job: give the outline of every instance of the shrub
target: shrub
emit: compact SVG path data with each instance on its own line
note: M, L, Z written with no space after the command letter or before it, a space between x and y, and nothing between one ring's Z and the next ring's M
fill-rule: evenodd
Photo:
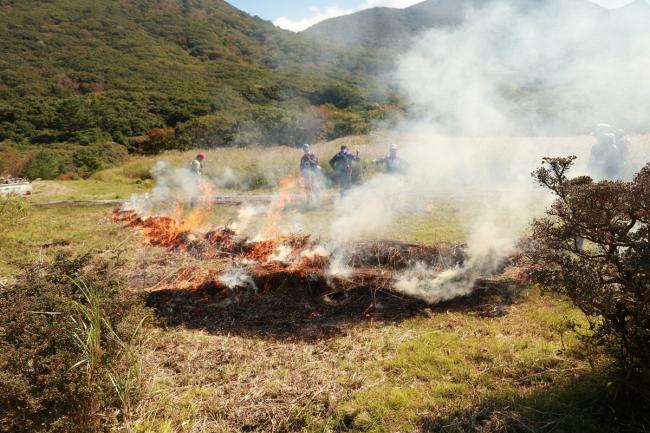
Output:
M364 99L358 89L352 86L341 84L332 84L334 85L327 86L313 93L310 98L315 105L320 105L331 104L338 108L343 109L363 103Z
M118 164L126 159L128 152L124 146L114 143L97 143L89 146L83 147L74 152L72 156L72 160L79 174L83 177L87 177L95 172L107 167Z
M158 116L149 112L149 101L145 96L137 93L105 92L100 97L90 98L90 102L88 110L94 125L105 133L108 133L113 140L119 140L125 137L141 135L151 128L164 125L164 120Z
M0 148L0 176L12 175L15 176L22 176L24 173L24 168L27 162L28 158L24 153L20 154L8 146Z
M138 152L146 154L156 154L164 151L173 149L177 147L176 130L173 128L154 128L146 132L148 133L138 143L134 143Z
M88 255L74 257L60 252L50 264L27 266L14 283L0 287L0 376L0 431L23 432L65 433L101 431L122 406L114 383L119 383L125 368L123 345L138 328L138 318L141 313L134 300L119 292L121 279L115 274L115 262L101 260L92 261Z
M189 121L179 126L177 130L177 142L173 148L184 150L197 147L206 148L222 147L232 144L238 132L239 122L237 113L220 112L215 114L200 117ZM154 153L168 149L155 149Z
M73 133L69 139L69 142L78 144L83 145L88 145L94 143L106 141L110 140L111 136L97 128L92 128L92 129L77 131Z
M38 178L50 180L56 178L63 170L64 161L61 156L53 152L44 149L37 152L27 163L24 169L24 172L27 177L31 179L38 179Z
M56 108L55 113L56 113L51 125L55 129L63 132L71 136L73 134L77 131L87 130L89 125L91 124L91 118L87 110L87 105L83 99L83 98L75 96L67 99L60 100Z
M631 182L595 181L588 177L568 178L567 175L576 157L544 159L544 165L533 174L538 182L558 197L544 218L534 221L531 245L526 254L531 278L546 288L567 296L588 318L590 332L583 336L589 343L605 348L614 356L621 371L628 377L646 378L650 369L650 163Z

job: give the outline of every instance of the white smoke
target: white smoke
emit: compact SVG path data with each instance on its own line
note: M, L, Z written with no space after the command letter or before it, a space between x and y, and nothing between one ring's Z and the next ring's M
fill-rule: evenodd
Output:
M289 263L293 250L290 246L282 244L277 247L271 256L270 255L268 261L271 262Z
M244 270L237 267L233 267L222 273L219 277L220 282L231 290L240 289L245 289L250 290L256 293L258 292L258 288L252 277Z
M132 210L137 212L142 215L164 214L173 211L173 207L180 203L190 203L194 201L198 201L203 196L204 191L200 186L201 178L187 167L180 167L174 168L166 161L158 161L151 170L151 174L155 184L151 192L144 194L137 194L133 195L124 207L125 210Z
M326 272L326 276L328 280L332 278L349 279L353 275L354 271L347 263L347 258L344 251L340 251L333 255L331 259L330 264Z
M464 263L440 272L421 263L417 263L410 268L398 275L394 288L403 293L423 300L430 303L436 303L471 294L474 284L478 278L490 275L498 271L503 264L503 260L515 252L515 245L521 234L521 230L525 225L524 217L527 212L513 214L513 218L522 218L521 222L512 219L500 219L493 215L486 215L475 223L468 245L469 256Z
M325 258L329 257L331 253L328 249L321 245L318 245L312 249L301 251L301 257L306 258L311 261L314 261L317 257L321 257Z
M251 225L256 217L258 217L266 212L265 208L261 206L256 206L249 204L239 207L237 218L234 222L230 224L230 228L234 231L239 234L245 234L247 230Z
M436 124L441 132L466 135L497 135L536 132L588 132L597 123L605 122L629 129L648 128L650 85L646 79L650 64L650 6L637 13L630 9L606 12L594 7L587 2L571 2L563 0L491 2L479 10L470 12L464 24L452 30L431 30L415 41L412 50L400 58L397 64L398 85L420 117Z
M126 210L136 211L142 216L175 214L179 205L195 205L199 204L206 205L210 193L219 188L224 188L238 182L238 173L228 167L224 167L222 175L209 177L204 175L199 175L192 171L189 166L174 167L168 161L162 160L156 162L150 172L155 185L150 192L143 194L134 194L123 207ZM235 225L239 224L235 231L244 230L255 214L250 209L246 208L239 211L239 217Z
M237 172L229 167L225 167L222 174L218 177L210 179L213 181L215 187L220 188L227 188L237 184L240 180L240 177Z
M433 302L467 294L478 277L495 271L504 258L513 253L517 240L526 230L531 219L545 208L549 199L529 176L544 157L576 154L580 158L574 174L584 173L593 139L585 136L595 124L605 122L624 128L644 128L650 115L650 80L645 79L650 68L650 27L647 20L630 14L607 15L591 7L563 1L539 2L489 2L479 11L469 11L465 23L457 27L429 31L414 41L413 48L398 59L395 74L396 83L410 105L410 116L397 130L405 140L402 156L409 164L408 177L381 176L356 189L338 203L336 217L331 226L332 237L340 243L379 232L399 216L416 209L432 197L455 197L479 207L476 219L469 223L468 259L463 267L448 270L442 273L417 265L399 277L396 289ZM583 137L558 137L561 132Z
M331 225L331 238L339 242L345 242L357 239L361 239L378 232L394 219L396 211L402 210L407 206L409 198L406 193L417 187L410 177L381 175L372 179L359 188L352 189L343 199L336 204L336 217Z
M470 294L472 290L472 286L467 283L467 274L472 268L454 268L441 272L436 271L421 263L417 263L416 265L399 275L394 286L396 290L410 296L421 299L425 301L433 304L445 301L461 296Z

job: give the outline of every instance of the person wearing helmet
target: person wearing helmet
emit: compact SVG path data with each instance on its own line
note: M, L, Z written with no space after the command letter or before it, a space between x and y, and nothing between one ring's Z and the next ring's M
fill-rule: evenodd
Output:
M203 152L199 152L192 162L191 165L191 171L198 176L201 176L203 173L205 155Z
M389 150L388 154L382 158L377 159L373 160L373 163L378 164L385 164L385 169L387 174L403 174L406 168L403 160L399 157L398 152L399 148L398 148L397 144L391 144Z
M629 139L627 139L625 132L618 128L614 134L616 139L616 146L618 150L619 154L619 167L620 175L621 179L626 180L630 180L633 174L633 167L631 167L631 143Z
M310 206L318 202L318 187L317 183L318 173L321 169L316 155L312 152L309 144L302 144L303 154L300 160L300 170L303 176L303 178L307 204Z
M351 153L346 145L342 145L339 152L329 161L330 166L334 169L338 184L339 184L341 197L345 196L351 187L353 162L360 162L359 151L357 150L355 155Z
M592 177L597 180L616 180L620 179L621 163L621 153L617 146L616 137L613 133L604 133L596 135L597 142L593 145L588 166L589 172Z

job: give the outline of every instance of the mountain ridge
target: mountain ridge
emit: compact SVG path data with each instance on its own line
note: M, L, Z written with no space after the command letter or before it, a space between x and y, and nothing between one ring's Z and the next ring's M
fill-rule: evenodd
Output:
M422 32L434 28L452 28L461 24L469 11L474 10L479 11L486 6L504 2L503 0L426 0L406 8L370 8L351 14L328 19L314 25L300 33L311 39L331 46L349 48L358 47L393 51L405 48L413 37ZM588 0L567 0L562 5L569 4L569 8L581 8L598 14L608 10ZM551 2L551 0L529 0L515 1L505 2L521 9L532 9Z

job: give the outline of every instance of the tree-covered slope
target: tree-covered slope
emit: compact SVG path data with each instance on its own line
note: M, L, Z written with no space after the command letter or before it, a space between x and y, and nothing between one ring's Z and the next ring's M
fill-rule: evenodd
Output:
M155 137L175 135L166 146L175 147L178 141L200 139L206 145L230 144L240 137L247 137L254 141L293 141L303 138L296 135L322 134L322 110L313 115L320 123L307 132L304 117L325 104L329 121L335 124L324 134L344 134L347 128L361 127L383 113L383 107L374 103L387 99L385 89L378 88L349 55L341 51L324 51L300 36L278 29L268 22L249 16L221 0L0 0L0 140L29 141L34 143L95 141L108 136L127 145L129 137L142 136L156 127ZM182 128L194 131L195 137L178 137ZM262 130L271 132L261 136Z

